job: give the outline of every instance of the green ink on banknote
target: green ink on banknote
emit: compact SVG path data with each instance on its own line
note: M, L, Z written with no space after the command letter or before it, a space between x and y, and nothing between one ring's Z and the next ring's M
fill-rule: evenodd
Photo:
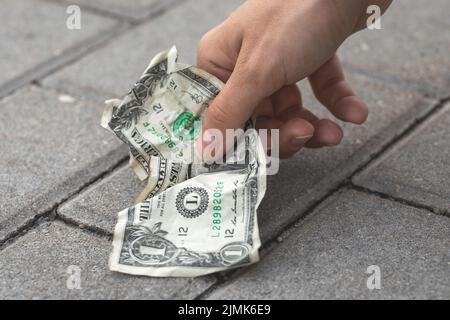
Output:
M200 130L200 126L199 124L200 118L188 112L182 112L178 117L173 124L173 132L175 136L181 140L193 140L197 139Z

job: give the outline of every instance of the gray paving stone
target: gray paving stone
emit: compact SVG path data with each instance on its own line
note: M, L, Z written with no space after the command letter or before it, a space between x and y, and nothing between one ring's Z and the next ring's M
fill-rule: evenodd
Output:
M432 109L433 102L422 99L417 93L401 90L394 86L372 80L362 76L349 73L348 78L358 93L369 105L370 113L367 123L362 126L343 124L345 136L342 144L336 147L316 150L304 150L291 159L282 162L279 173L275 176L268 177L268 190L261 206L259 219L261 236L263 240L270 239L282 231L285 226L294 221L304 214L305 210L325 196L363 164L367 162L396 136L415 121L419 117ZM302 86L304 90L304 104L319 114L329 117L324 111L313 99L309 89Z
M429 212L354 191L345 191L327 200L311 215L290 231L285 240L266 254L260 263L251 267L235 280L220 287L207 298L213 299L381 299L450 299L450 240L448 236L450 231L450 219ZM373 265L379 266L381 274L381 290L369 290L366 285L370 274L366 274L367 268Z
M0 299L7 299L174 299L192 299L214 283L214 277L205 277L193 279L185 278L173 278L167 279L138 277L110 272L108 268L108 259L111 248L111 244L108 239L102 238L58 222L44 224L33 230L2 251L0 253ZM68 289L67 283L72 284L70 276L80 270L80 289ZM71 265L80 269L68 269Z
M65 6L38 0L25 0L21 1L9 0L3 0L0 15L2 26L0 30L0 38L2 42L2 50L0 50L0 87L8 85L22 77L31 77L35 70L67 53L77 50L86 41L96 36L100 36L117 25L117 21L97 16L83 11L80 30L69 30L66 26L67 15Z
M116 39L110 44L44 80L43 84L54 87L77 96L84 96L89 95L99 100L124 96L129 89L131 84L135 83L155 54L170 47L175 44L178 48L181 61L194 64L196 60L197 44L202 35L225 18L235 8L243 1L237 0L215 1L213 6L210 0L193 0L177 7Z
M2 114L0 125L0 204L0 242L12 232L37 215L48 211L55 205L104 172L108 172L127 155L127 150L109 133L99 126L103 105L90 101L76 100L71 103L64 103L59 100L63 97L51 90L30 86L22 89L0 101L0 110Z
M364 187L434 208L437 212L450 213L450 111L450 104L447 104L443 109L423 124L415 131L392 148L360 174L353 179L355 183Z
M68 202L59 208L58 213L63 217L79 223L99 228L106 232L113 233L114 228L117 218L117 213L133 205L136 198L144 188L145 183L140 181L129 167L127 166L115 171L112 175L93 185L79 196Z
M450 10L450 2L446 0L435 0L431 2L419 0L396 0L381 21L382 29L361 32L345 43L341 51L341 56L346 64L362 69L374 76L382 78L390 82L397 82L406 87L414 87L422 92L435 97L450 97L450 75L448 71L450 66L450 32L450 22L447 15Z
M136 20L143 19L153 15L165 9L170 8L186 0L135 0L131 1L115 0L62 0L68 4L75 4L80 6L81 10L85 8L110 13L120 18Z

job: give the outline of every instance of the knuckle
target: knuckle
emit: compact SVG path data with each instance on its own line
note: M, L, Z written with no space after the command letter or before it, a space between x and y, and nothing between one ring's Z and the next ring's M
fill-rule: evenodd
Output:
M212 42L211 37L211 32L209 32L204 35L203 35L198 44L197 49L197 55L199 62L207 61L210 59L211 45Z
M265 78L263 70L264 68L263 64L256 55L251 54L247 57L241 58L239 65L235 70L237 77L248 86L251 87L263 89L263 86L268 82Z
M264 46L259 46L248 54L241 58L240 65L241 78L246 80L255 87L266 92L273 92L275 91L284 85L284 77L283 70L280 66L279 59L275 56L270 56L270 52L274 50L266 50Z
M253 55L253 58L243 60L240 70L242 78L246 78L251 79L255 81L260 81L262 77L262 68L261 64L257 61L257 57Z
M199 41L197 49L200 52L202 52L206 49L209 42L209 33L207 33L203 35Z
M198 43L197 50L197 52L200 56L209 57L215 49L216 48L218 39L220 39L221 30L222 30L221 26L217 26L206 33L201 37Z

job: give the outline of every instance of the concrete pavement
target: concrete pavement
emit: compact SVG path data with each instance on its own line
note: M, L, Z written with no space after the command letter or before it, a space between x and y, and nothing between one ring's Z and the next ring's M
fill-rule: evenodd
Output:
M0 299L101 298L180 299L277 299L350 298L391 299L450 298L450 103L450 24L447 17L450 7L447 0L397 0L382 21L382 30L364 31L349 40L340 51L348 78L370 107L370 118L364 126L344 125L345 137L342 145L331 149L305 150L293 158L282 162L279 175L269 177L268 192L259 210L259 221L263 246L261 262L244 270L193 279L153 279L116 274L108 271L107 258L112 247L110 242L117 212L131 205L142 185L127 166L127 149L99 125L104 99L123 96L157 52L176 44L182 61L195 64L196 44L202 35L224 18L243 1L181 0L141 0L132 2L95 0L85 1L28 0L20 1L4 0L0 12L2 49L0 53L0 150ZM81 7L81 30L68 30L66 7L73 2ZM314 99L308 85L300 83L305 105L322 115L331 117ZM382 288L371 290L367 286L369 266L378 266ZM81 275L80 289L71 287L70 278L74 265Z

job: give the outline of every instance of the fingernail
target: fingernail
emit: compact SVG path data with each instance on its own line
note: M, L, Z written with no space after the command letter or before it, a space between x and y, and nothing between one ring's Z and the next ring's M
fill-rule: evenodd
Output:
M295 147L302 147L305 143L311 139L313 135L308 135L304 136L300 136L295 138L291 140L291 145Z

